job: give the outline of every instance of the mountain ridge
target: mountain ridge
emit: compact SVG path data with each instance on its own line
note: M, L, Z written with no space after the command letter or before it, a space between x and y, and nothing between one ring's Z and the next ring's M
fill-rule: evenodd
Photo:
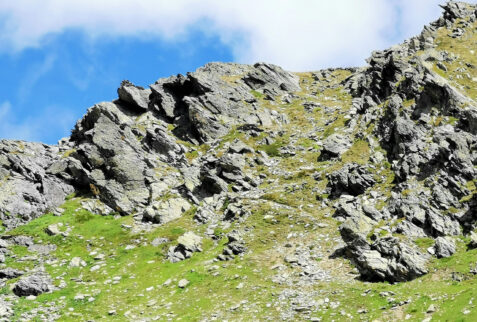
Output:
M11 248L26 247L32 252L57 255L68 243L81 244L73 232L91 222L116 218L118 231L132 231L124 238L133 244L123 245L112 235L106 235L130 252L140 251L142 238L149 248L162 249L159 262L184 266L206 256L205 266L218 262L238 262L248 258L257 271L246 274L267 291L285 285L270 306L285 305L284 311L277 313L282 319L311 319L317 311L319 317L328 318L341 303L309 299L322 296L314 285L325 288L334 283L349 283L356 275L333 269L336 263L352 272L351 263L357 270L361 287L367 287L364 281L395 283L416 283L442 264L437 258L471 258L477 237L474 232L477 203L476 175L477 151L476 61L475 56L477 7L461 2L447 2L442 17L425 27L420 35L383 51L374 51L363 68L330 69L309 73L290 73L273 64L259 63L253 65L210 63L191 73L160 79L145 89L124 80L119 87L117 101L95 104L74 127L71 137L63 139L56 145L6 140L0 140L0 218L7 231L3 234L5 261L16 267ZM5 271L6 280L20 300L12 297L18 308L25 303L22 297L68 291L71 287L61 276L89 270L96 271L109 264L103 258L84 261L88 254L74 251L79 256L63 258L63 265L45 263L44 257L26 271ZM264 261L279 273L259 283L257 274L270 269L259 266ZM27 237L27 232L52 242L47 245ZM360 313L380 317L379 309L369 308ZM178 288L187 290L192 277L178 282ZM57 313L68 306L60 301L53 306ZM76 268L65 273L62 269L67 261ZM426 318L436 310L429 310L415 315ZM130 313L122 312L126 320L136 319ZM180 234L165 231L171 224ZM200 287L200 281L193 280L192 287ZM52 281L49 275L58 277L58 284ZM394 307L411 305L406 301ZM223 319L229 314L219 310Z

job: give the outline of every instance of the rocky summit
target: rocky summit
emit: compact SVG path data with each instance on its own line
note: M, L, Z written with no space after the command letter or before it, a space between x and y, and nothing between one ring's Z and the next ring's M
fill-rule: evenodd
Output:
M146 89L123 80L116 101L95 104L74 127L70 136L53 145L7 140L0 140L0 217L2 225L0 240L0 319L7 321L47 320L192 321L228 320L367 321L409 320L416 321L477 321L477 248L477 56L477 5L448 1L441 17L424 28L421 34L387 50L373 52L364 67L292 73L272 64L210 63L189 74L160 79Z

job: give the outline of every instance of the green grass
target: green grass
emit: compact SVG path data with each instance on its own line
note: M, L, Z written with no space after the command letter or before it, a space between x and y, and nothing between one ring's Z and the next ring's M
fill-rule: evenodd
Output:
M57 285L63 279L67 286L50 294L39 295L36 302L20 298L14 304L14 320L20 320L21 315L39 306L53 304L59 307L62 321L94 320L99 321L115 320L124 321L147 319L193 321L210 320L215 312L218 320L245 321L280 320L282 312L296 300L293 296L287 296L279 306L278 298L282 292L309 291L309 302L329 299L340 304L334 309L329 302L310 314L325 321L371 321L404 320L407 314L410 321L422 321L430 304L435 304L438 309L433 318L438 321L476 321L477 312L469 302L477 297L477 280L468 269L477 262L477 250L467 250L467 238L457 239L457 253L449 258L429 260L429 275L404 283L367 283L355 278L350 262L343 258L329 259L330 252L340 246L339 223L332 216L334 210L326 194L327 175L351 161L367 166L376 150L387 156L383 149L358 138L360 133L373 134L374 124L362 125L362 118L357 118L358 125L350 133L354 140L352 146L337 160L318 162L318 141L346 129L348 111L351 106L351 96L343 90L342 82L351 72L335 69L327 81L316 80L312 73L299 73L301 89L295 93L299 97L290 103L281 103L280 96L273 102L264 100L264 94L252 90L261 108L272 109L287 116L289 123L272 125L255 138L234 128L221 138L217 151L210 151L210 146L179 142L190 149L186 156L190 162L203 154L212 153L219 158L225 151L226 143L238 139L275 159L277 169L263 165L247 165L243 171L267 174L261 187L266 194L249 199L242 199L243 206L252 213L246 220L212 226L213 238L206 237L207 225L197 225L193 218L198 208L193 207L176 220L147 230L141 230L131 216L98 216L81 209L80 204L84 197L73 194L67 197L62 217L47 214L9 232L10 235L27 235L44 244L56 244L57 250L44 257L49 260L45 267ZM318 280L303 284L298 283L302 268L285 263L283 249L292 253L297 245L320 251L314 263L333 276L330 282ZM458 64L462 59L474 61L467 51L476 34L469 34L462 41L449 39L443 30L439 30L438 47L462 56L456 62L448 64L448 72L435 71L445 77L453 77L453 85L463 87L466 94L475 97L475 89L467 79L456 79ZM177 239L188 231L192 231L203 237L203 251L180 263L171 263L166 259L169 248L177 244ZM376 209L385 208L395 183L391 164L384 159L373 172L377 184L372 188L385 198L376 202ZM213 262L227 244L227 233L235 229L242 230L248 252L228 262ZM32 268L37 264L26 247L14 246L10 248L13 256L7 256L5 266L22 269ZM67 237L46 235L45 228L53 223L63 223L63 228L70 230ZM435 126L458 123L455 117L440 115L433 120ZM460 201L467 202L476 194L475 179L464 184L469 193ZM424 252L435 243L432 238L418 238L414 242ZM291 143L296 147L296 157L285 157L278 151ZM293 283L273 283L271 278L284 274L290 276ZM86 262L86 267L70 267L69 263L76 255ZM270 132L279 133L271 145L259 144ZM320 103L313 111L305 111L303 104L306 100ZM1 294L11 294L12 279L0 290ZM150 242L156 238L167 238L168 242L155 247ZM177 283L183 277L191 282L185 289L178 288ZM95 300L74 300L78 294L90 294ZM452 280L452 273L459 273L463 279L460 283ZM232 200L227 198L218 213L223 213ZM415 99L403 102L404 110L415 104ZM105 254L103 261L95 260L94 252ZM233 84L241 75L222 79ZM155 171L178 171L171 167L161 167ZM304 315L297 313L292 320L305 320ZM248 300L249 309L235 305ZM122 277L117 284L111 283L114 276ZM105 264L97 270L90 271L97 263ZM108 316L108 310L116 310L116 315ZM166 194L160 200L166 200L174 195ZM413 192L404 190L401 194L405 196ZM376 228L389 224L383 221ZM317 223L328 224L318 228ZM381 295L391 291L394 295ZM387 234L381 229L379 235ZM173 280L168 286L163 283ZM243 282L243 288L236 288Z
M251 90L251 94L256 98L259 99L263 99L264 95L264 94L255 90Z

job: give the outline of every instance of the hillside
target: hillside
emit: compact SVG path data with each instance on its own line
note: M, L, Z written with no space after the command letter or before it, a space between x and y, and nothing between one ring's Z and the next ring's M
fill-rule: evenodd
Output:
M7 140L0 140L0 218L3 224L0 239L0 320L19 320L230 321L294 320L298 321L477 320L475 304L477 281L477 114L477 5L449 1L443 8L443 15L415 37L389 49L372 53L366 67L292 73L270 64L210 63L191 73L160 79L146 89L125 81L118 88L118 100L94 104L76 124L70 136L55 145Z

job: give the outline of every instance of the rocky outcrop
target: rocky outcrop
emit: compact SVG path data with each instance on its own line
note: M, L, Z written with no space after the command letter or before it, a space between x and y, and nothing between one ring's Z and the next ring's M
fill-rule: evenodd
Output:
M35 218L53 209L63 203L66 196L74 191L73 185L69 182L61 179L50 172L49 168L61 158L60 148L37 143L1 140L0 145L0 218L6 227L11 228Z
M438 27L448 28L450 38L462 37L463 31L460 27L475 20L475 6L448 1L440 19L425 28L419 36L387 50L373 52L366 67L346 70L348 77L326 87L332 77L331 69L313 73L301 78L274 65L262 63L252 65L210 63L191 73L160 79L146 89L123 80L118 90L118 99L93 105L76 124L70 137L53 146L15 141L0 141L0 220L9 229L49 212L61 215L57 208L69 193L80 191L94 197L82 203L84 209L100 215L133 215L138 226L149 227L170 222L186 215L207 226L205 235L218 239L216 228L238 229L262 203L271 202L273 210L263 216L275 224L280 223L274 210L283 208L290 212L319 208L340 222L340 234L346 245L344 253L355 263L364 280L397 282L410 280L426 273L429 256L414 244L415 239L425 237L435 239L435 245L427 251L438 257L450 257L457 247L450 237L470 232L476 228L477 195L475 185L477 174L477 103L465 91L470 89L444 76L449 64L458 59L455 55L437 47ZM168 259L173 262L184 260L201 250L202 238L188 231L168 251ZM230 260L247 251L243 234L235 230L226 234L228 241L217 260ZM49 289L41 278L31 275L17 283L15 292L21 295L41 293ZM54 248L34 244L32 240L17 235L7 241L46 254ZM68 237L68 231L58 223L42 227L48 235ZM302 193L293 204L281 194ZM296 121L297 129L290 130L286 123ZM328 96L328 92L338 91L337 100ZM7 270L3 272L6 279L15 273ZM321 94L326 96L323 103L317 101ZM320 120L310 117L320 112ZM7 247L0 247L2 253L8 253ZM459 68L476 68L466 64ZM76 260L74 266L84 266ZM315 181L309 179L311 170Z
M439 258L452 256L456 251L456 247L454 242L452 239L444 237L439 237L435 239L434 251L435 255Z
M463 3L450 2L444 5L444 16L426 28L421 36L387 50L373 53L368 61L369 66L349 77L344 83L353 97L353 105L363 118L376 124L373 133L387 153L387 161L391 164L396 184L384 208L389 214L385 226L389 232L403 234L409 239L404 243L392 238L384 239L373 233L373 243L363 238L357 241L355 235L359 228L350 229L349 223L344 222L341 232L349 248L348 254L357 265L363 277L392 281L408 280L426 273L425 256L412 247L412 240L421 237L436 238L435 254L439 257L448 257L456 250L453 242L445 236L459 235L464 230L473 229L475 220L468 217L471 202L461 202L462 198L471 194L465 185L476 177L477 156L474 152L477 141L474 130L469 125L473 119L473 113L477 108L476 102L466 96L433 70L430 62L451 60L446 52L439 52L433 49L437 26L451 26L456 17L475 20L475 8ZM328 176L330 192L335 196L345 193L357 196L373 184L372 177L366 177L365 170L348 165ZM354 207L339 203L335 216L352 217L355 222L363 223L362 202L357 200L358 205ZM367 223L370 234L378 223ZM417 49L426 50L423 55L414 55Z
M202 237L198 236L192 232L188 232L178 238L178 242L177 246L171 246L168 253L168 257L171 262L178 262L191 257L194 252L202 252Z
M374 185L375 181L373 177L369 171L363 166L353 163L351 164L347 164L341 169L331 173L328 177L328 185L330 189L330 194L332 197L336 197L344 193L356 196L364 193L366 189Z
M344 135L338 134L332 134L324 140L323 145L319 159L320 160L327 160L340 157L343 153L347 151L351 145L350 139Z
M231 154L210 162L198 171L185 158L187 147L177 143L178 138L196 144L213 141L228 133L233 126L245 124L259 126L283 121L280 115L258 105L253 91L262 95L276 95L299 89L298 77L273 65L260 63L253 66L234 64L211 63L186 76L180 75L159 80L148 89L136 86L128 81L122 82L118 90L119 100L95 104L76 125L70 138L61 141L59 146L10 141L2 141L0 147L0 214L5 225L11 227L36 217L60 205L66 196L76 190L89 190L114 211L123 214L129 214L147 209L144 217L157 222L167 221L160 213L163 206L156 201L171 188L178 188L191 180L190 174L196 173L196 181L191 185L186 184L181 191L190 202L195 203L205 195L227 191L227 182L235 182L243 189L255 184L250 178L244 178L239 167L244 164L239 155L250 150L245 146L236 145L231 147ZM167 167L170 163L186 176L180 177L157 169ZM174 211L174 219L189 207L181 207L180 211Z
M240 255L246 252L247 249L241 233L237 231L234 230L227 234L228 241L222 253L217 257L218 259L224 261L231 260L236 257L234 256Z

